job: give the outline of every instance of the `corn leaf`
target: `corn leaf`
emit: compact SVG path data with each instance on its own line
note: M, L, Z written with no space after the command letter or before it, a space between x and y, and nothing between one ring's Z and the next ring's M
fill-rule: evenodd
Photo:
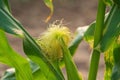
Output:
M86 31L88 27L89 26L84 26L86 27L79 27L76 31L74 39L72 41L69 46L69 49L72 56L76 53L75 52L79 45L82 40L83 40L84 34Z
M10 46L8 42L7 41L7 37L6 39L5 34L1 29L0 31L0 62L4 63L5 64L11 66L9 67L14 67L16 72L15 75L17 80L24 80L22 79L29 80L33 80L32 74L28 61L24 58L14 51L13 50Z
M8 0L0 0L0 8L2 8L9 12L10 12L10 8L9 5ZM4 7L3 8L3 6L4 6Z
M70 44L69 47L70 52L72 56L73 56L80 43L83 39L88 42L92 47L93 44L94 36L95 22L94 22L88 26L80 27L78 27L77 31L76 29L76 34L74 38Z
M10 8L8 2L8 0L0 0L0 28L5 31L12 34L16 35L20 37L23 37L24 36L24 32L23 34L24 30L21 24L14 18L10 12ZM23 30L23 31L22 32L22 30Z
M117 4L120 8L120 0L113 0L115 4Z
M93 47L94 37L94 33L95 29L96 21L95 21L91 23L88 28L84 34L84 40L88 42L91 47ZM109 13L106 13L105 16L105 23L107 23L107 20L106 20L108 16Z
M113 51L114 63L113 69L112 72L111 80L120 80L120 44L117 40L115 44L114 43L115 46Z
M52 0L43 0L45 4L50 10L51 11L45 22L48 22L52 16L53 14L53 9L54 11Z
M69 50L65 44L62 38L60 41L60 42L63 54L63 61L64 59L66 69L67 75L68 80L82 80L82 77L78 72L77 68L74 63L72 59L72 55L71 57L70 52Z
M113 6L110 12L108 12L110 13L106 15L105 26L105 27L102 40L100 43L101 44L96 47L99 48L100 47L102 52L107 51L105 50L109 49L110 45L112 45L112 42L113 44L115 40L119 34L120 29L119 24L120 26L119 22L120 24L120 15L119 17L120 11L120 7L116 6L118 5L113 5ZM93 46L94 35L95 23L94 21L89 27L85 33L84 35L84 39L88 42L89 42L90 45Z
M113 1L111 0L103 0L106 5L111 6L113 5Z
M38 46L34 40L27 32L23 27L12 15L13 14L10 14L8 10L10 10L5 8L8 8L5 3L4 0L0 0L0 29L1 29L11 34L16 35L25 40L23 40L24 42L24 50L27 56L36 63L40 66L40 65L42 66L41 69L44 73L45 74L47 74L48 70L50 71L49 74L51 74L55 78L59 80L62 80L61 76L60 76L54 68L53 66L43 54L41 51L40 47Z
M105 27L102 40L101 41L99 46L98 44L98 48L100 46L101 51L103 52L109 49L110 47L114 42L119 35L120 31L120 7L119 7L116 5L114 5L111 10L106 21L105 26Z
M4 74L1 79L2 80L16 80L15 75L15 69L13 68L6 70Z
M2 8L0 8L0 28L7 32L18 36L23 37L23 32L19 26L19 24L11 15L6 9ZM5 6L4 4L3 8ZM2 5L1 3L0 5ZM2 0L0 0L0 1L1 1Z
M46 78L41 71L39 66L30 60L29 59L30 67L31 67L34 80L48 80ZM2 80L16 80L15 75L15 69L13 68L9 68L11 69L7 69L1 79Z
M112 71L114 63L113 54L113 47L114 49L113 45L109 50L104 53L104 57L105 65L104 78L104 80L111 80Z

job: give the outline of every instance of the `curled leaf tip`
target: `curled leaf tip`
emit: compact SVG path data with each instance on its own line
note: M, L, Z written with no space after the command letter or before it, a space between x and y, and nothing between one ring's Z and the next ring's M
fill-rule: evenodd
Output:
M53 5L53 1L52 3L53 0L44 0L45 5L50 9L50 13L46 20L45 19L46 24L51 18L53 14L54 9Z
M51 18L53 14L53 13L52 11L46 19L45 22L47 23Z

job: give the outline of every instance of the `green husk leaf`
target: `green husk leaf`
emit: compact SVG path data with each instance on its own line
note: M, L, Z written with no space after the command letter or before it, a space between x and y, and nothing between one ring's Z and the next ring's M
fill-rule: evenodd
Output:
M89 28L87 30L84 35L84 40L88 42L91 47L93 47L94 38L94 34L95 26L96 22L95 21L91 24L90 24Z
M79 73L72 59L72 55L71 57L70 52L69 50L65 44L63 40L64 39L60 39L60 42L63 54L63 61L64 59L66 69L68 80L82 80L82 77Z
M39 66L35 63L30 60L28 60L30 64L30 68L31 67L34 80L47 80L43 73L41 71ZM7 69L1 79L2 80L16 80L15 75L15 69L13 68L9 68L11 69Z
M57 71L50 61L44 56L46 55L43 55L43 53L39 46L38 46L36 42L32 41L32 39L31 39L27 36L25 36L23 43L23 45L24 51L29 58L40 66L41 70L47 79L58 80L64 80L64 79L59 73L58 71L57 73Z

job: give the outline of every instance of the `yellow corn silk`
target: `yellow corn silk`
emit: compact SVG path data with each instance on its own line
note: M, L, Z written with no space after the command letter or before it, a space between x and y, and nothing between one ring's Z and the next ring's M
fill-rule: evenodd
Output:
M68 45L71 39L71 34L68 28L61 24L57 24L53 23L55 24L50 24L48 30L47 28L47 32L46 30L38 39L37 42L42 49L46 56L52 61L61 60L62 56L63 56L59 40L62 39L63 39L66 45Z

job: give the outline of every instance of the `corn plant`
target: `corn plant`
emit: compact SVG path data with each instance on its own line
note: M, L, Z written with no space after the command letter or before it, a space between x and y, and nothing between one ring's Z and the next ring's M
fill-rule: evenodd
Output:
M96 20L92 23L86 27L77 29L77 34L72 38L70 30L64 25L63 25L61 21L57 21L49 25L49 28L40 36L37 39L31 36L19 21L14 18L11 13L11 11L8 0L0 0L0 62L9 66L11 69L6 71L1 79L2 80L64 80L66 79L63 73L62 72L62 68L65 67L67 74L67 79L70 80L84 80L81 73L78 70L73 60L72 61L72 56L74 55L77 48L81 41L83 40L87 41L91 48L92 48L91 59L88 74L88 80L96 80L98 68L99 63L100 55L104 55L105 66L106 66L104 73L104 80L120 80L120 49L120 39L119 35L120 31L120 0L98 0L98 6ZM6 32L15 36L19 37L23 42L23 48L25 53L27 57L22 57L19 53L12 49L11 45L8 43L7 38L5 34L5 32ZM47 19L46 22L49 20L53 13L53 7L52 0L44 0L45 4L49 7L51 11L50 15ZM109 12L105 14L106 10L106 6L107 7L111 8Z

